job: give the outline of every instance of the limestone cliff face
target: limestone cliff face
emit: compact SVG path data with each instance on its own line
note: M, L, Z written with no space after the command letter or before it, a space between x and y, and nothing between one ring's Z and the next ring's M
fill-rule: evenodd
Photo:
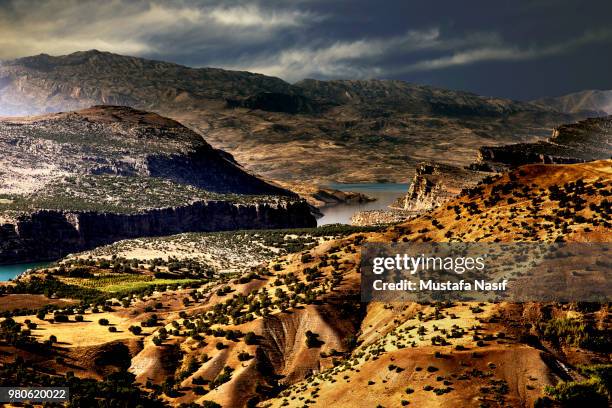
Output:
M420 163L416 168L416 172L407 194L396 201L390 208L401 210L405 213L415 215L433 209L459 194L462 189L473 186L483 177L483 173L453 166L436 163Z
M523 143L500 146L484 146L479 149L479 159L477 165L490 164L499 164L512 167L521 165L538 163L547 164L570 164L609 158L612 154L612 116L592 118L575 123L560 126L554 129L551 136L548 140L531 143Z
M360 226L371 225L381 225L392 224L405 221L427 211L434 209L457 195L465 188L473 186L485 175L481 172L438 163L421 163L416 166L416 172L406 195L399 198L389 206L389 209L357 212L351 217L351 224Z
M486 146L479 149L478 163L490 162L499 163L511 166L518 166L526 164L532 164L536 163L547 164L567 164L580 163L586 161L581 159L573 157L566 157L553 154L549 154L539 151L531 151L527 149L532 146L526 143L522 145L513 145L513 147L504 146L498 147L492 147ZM544 142L540 145L544 148Z
M0 218L0 263L12 263L56 259L69 253L88 249L123 239L147 236L155 236L175 234L185 232L204 232L245 229L308 227L316 227L316 220L310 212L310 206L304 201L287 202L278 204L264 203L238 204L226 201L201 201L187 206L155 209L133 214L124 214L89 212L75 212L48 210L41 210L25 214L10 216L5 215Z
M440 170L440 166L427 163L422 163L417 166L415 175L407 194L399 200L398 207L404 210L418 213L432 209L436 207L454 195L448 188Z

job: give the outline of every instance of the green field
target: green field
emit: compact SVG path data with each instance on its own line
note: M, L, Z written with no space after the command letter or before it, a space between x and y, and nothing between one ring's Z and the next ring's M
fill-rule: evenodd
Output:
M177 285L190 284L200 281L196 279L157 279L152 276L147 275L125 274L114 274L110 275L99 276L88 278L77 278L63 277L59 279L66 284L79 286L104 292L111 293L135 291L145 289L150 286L165 285Z

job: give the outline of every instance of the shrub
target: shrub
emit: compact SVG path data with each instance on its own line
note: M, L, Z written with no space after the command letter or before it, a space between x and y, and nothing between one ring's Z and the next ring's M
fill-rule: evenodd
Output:
M207 393L207 391L201 386L196 386L193 388L193 392L197 395L203 395Z
M253 358L248 352L242 352L237 355L239 361L247 361Z
M201 403L202 408L221 408L223 407L219 404L213 401L206 400Z
M251 331L252 332L247 332L245 336L244 335L244 340L247 345L256 345L258 342L257 337L255 333Z
M230 367L229 366L225 366L223 370L210 384L210 388L212 389L217 387L227 382L231 379L231 375L234 370Z
M306 346L309 348L314 348L321 347L321 346L324 342L319 339L318 340L319 335L315 333L314 333L309 330L305 333L306 337Z
M98 320L99 325L105 326L109 324L109 323L108 319L102 318Z

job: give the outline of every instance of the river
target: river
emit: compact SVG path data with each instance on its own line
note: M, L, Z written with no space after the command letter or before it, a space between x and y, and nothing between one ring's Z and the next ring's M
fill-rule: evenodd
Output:
M364 203L342 204L324 207L320 209L324 216L318 219L318 226L337 223L346 224L350 224L350 220L353 214L358 211L387 209L387 206L406 193L409 185L400 183L357 183L353 184L343 183L333 183L327 187L343 191L350 191L363 193L371 197L376 198L376 201ZM28 263L12 265L0 265L0 281L7 281L15 277L29 269L47 266L50 262L41 262L37 263Z
M387 206L403 195L408 191L409 184L399 183L334 183L327 186L331 188L343 191L350 191L363 193L371 197L376 198L376 201L364 203L341 204L319 208L324 216L318 219L318 226L337 223L346 224L350 224L350 220L353 214L359 211L387 209Z
M42 267L49 265L49 262L40 262L36 263L29 263L10 265L0 265L0 282L9 280L15 277L29 269L35 268Z

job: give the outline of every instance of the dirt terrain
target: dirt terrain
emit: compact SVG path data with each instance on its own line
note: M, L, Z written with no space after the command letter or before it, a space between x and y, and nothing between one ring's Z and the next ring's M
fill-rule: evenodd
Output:
M211 277L183 264L172 270L167 262L153 265L151 260L113 260L105 265L99 261L72 263L27 277L10 290L35 290L39 278L58 289L55 296L94 299L100 294L91 289L109 289L128 276L155 275L160 284L138 292L115 291L105 301L87 300L81 310L68 309L68 323L50 314L38 317L27 314L13 319L40 323L30 333L38 340L57 336L45 357L13 347L5 341L1 358L8 365L16 355L42 362L34 367L53 367L57 375L76 370L98 378L124 367L134 375L140 391L176 406L182 403L214 401L224 407L256 406L386 406L474 406L501 407L559 403L569 396L560 390L585 388L597 406L605 406L605 367L609 367L610 318L607 305L447 302L423 304L407 303L360 303L360 247L368 242L484 241L597 242L609 240L611 230L610 209L612 161L606 160L572 165L529 165L489 179L439 208L407 222L378 231L356 233L276 258L241 276ZM75 368L69 359L88 356L87 362ZM83 315L83 323L75 323L76 315ZM167 274L176 274L173 285ZM139 334L131 326L142 326Z

